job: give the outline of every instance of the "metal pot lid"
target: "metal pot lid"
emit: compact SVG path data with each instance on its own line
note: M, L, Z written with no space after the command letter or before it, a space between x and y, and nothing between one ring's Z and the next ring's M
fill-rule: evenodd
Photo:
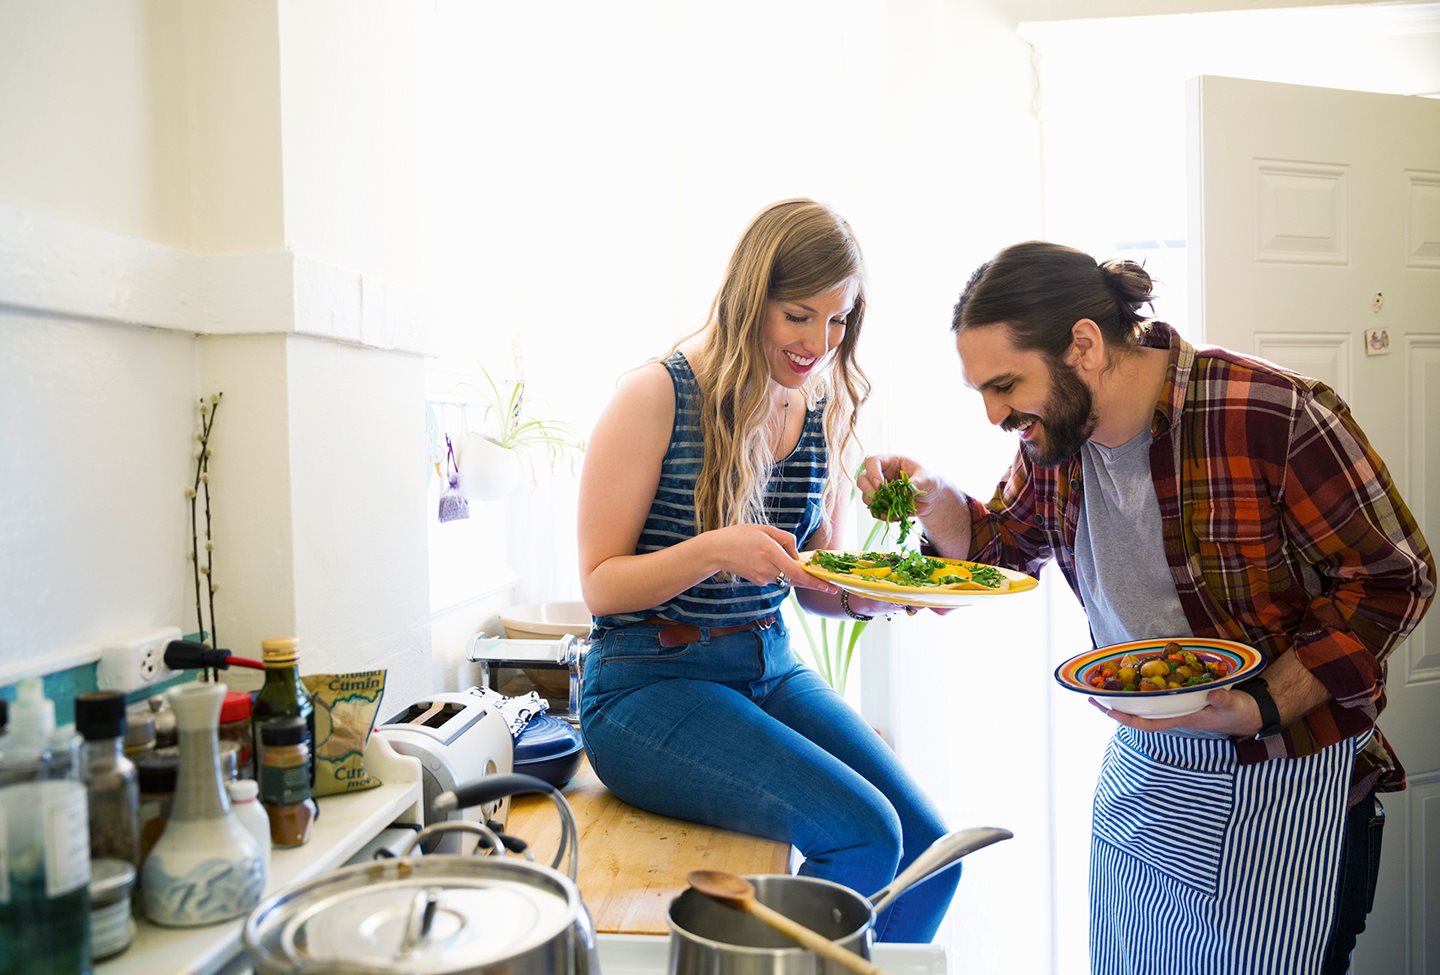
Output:
M257 961L274 961L291 970L318 971L349 966L426 975L473 970L525 954L565 934L575 922L579 907L578 892L557 872L532 864L488 858L434 855L350 866L276 895L259 905L246 923L245 942Z

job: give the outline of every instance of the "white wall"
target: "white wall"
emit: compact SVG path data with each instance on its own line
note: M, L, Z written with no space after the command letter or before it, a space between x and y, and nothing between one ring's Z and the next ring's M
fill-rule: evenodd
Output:
M63 667L69 655L94 641L140 635L160 623L188 620L185 553L189 543L188 511L183 493L191 478L189 442L193 431L194 338L185 334L16 313L0 307L0 522L0 627L6 635L0 646L0 686L25 673L42 673L47 656Z
M403 65L414 56L397 27L413 18L409 4L370 4L368 16L275 1L38 4L0 3L0 36L26 41L0 61L0 125L10 135L0 170L0 324L6 463L0 488L6 581L0 617L16 639L0 647L0 683L92 660L99 645L163 623L195 630L186 499L197 397L224 390L211 473L219 634L239 654L255 656L261 637L290 633L300 636L305 671L391 668L391 693L407 698L430 689L425 538L421 337L424 298L413 284L416 180L409 150L375 153L390 136L359 125L380 89L364 87L379 70L392 108L383 128L402 132L417 100ZM335 50L330 34L339 25L362 53L384 51L394 64ZM345 113L333 108L357 91L368 92Z

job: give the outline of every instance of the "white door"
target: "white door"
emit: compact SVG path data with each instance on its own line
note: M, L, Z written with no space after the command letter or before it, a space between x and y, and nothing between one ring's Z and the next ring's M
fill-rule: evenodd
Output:
M1440 546L1440 101L1201 76L1189 83L1191 322L1201 326L1204 341L1261 356L1329 383L1345 400L1388 466L1433 550ZM1387 813L1379 891L1352 965L1356 975L1440 973L1440 722L1440 614L1437 610L1389 658L1388 705L1379 722L1408 771L1409 790L1381 797Z

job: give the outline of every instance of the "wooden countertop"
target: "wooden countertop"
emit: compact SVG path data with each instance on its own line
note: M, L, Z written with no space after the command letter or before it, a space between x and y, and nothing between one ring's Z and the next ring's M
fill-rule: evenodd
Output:
M576 818L581 856L578 885L599 933L669 935L666 914L671 900L687 887L685 877L691 870L705 868L721 869L740 874L788 873L790 847L780 842L679 820L643 811L618 800L598 780L586 759L563 792ZM559 814L550 798L532 795L513 798L506 831L527 841L534 849L538 860L548 863L559 840Z

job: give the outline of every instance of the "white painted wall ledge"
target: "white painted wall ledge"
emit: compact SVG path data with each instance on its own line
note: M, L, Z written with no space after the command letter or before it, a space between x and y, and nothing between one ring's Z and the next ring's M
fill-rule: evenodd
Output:
M360 272L331 266L285 251L206 255L114 233L35 210L0 203L0 306L23 312L50 314L213 335L288 333L308 335L352 345L430 355L437 354L428 295Z

